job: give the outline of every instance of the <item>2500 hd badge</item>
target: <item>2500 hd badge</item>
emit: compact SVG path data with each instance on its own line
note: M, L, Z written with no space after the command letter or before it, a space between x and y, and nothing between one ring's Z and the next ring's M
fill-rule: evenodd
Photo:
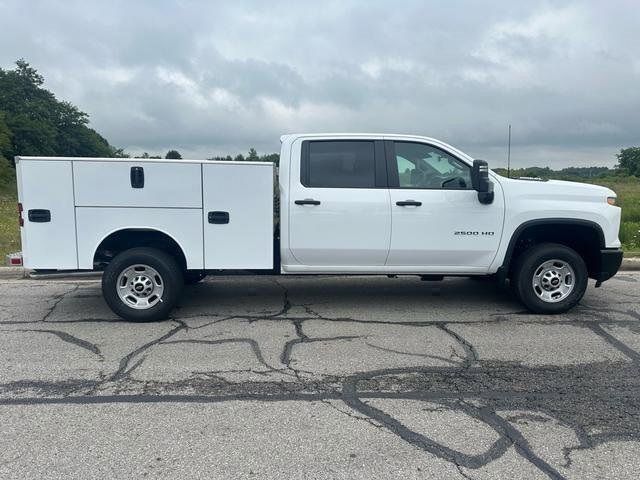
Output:
M495 232L493 231L481 231L483 232L477 231L456 231L455 230L454 235L459 236L493 236Z

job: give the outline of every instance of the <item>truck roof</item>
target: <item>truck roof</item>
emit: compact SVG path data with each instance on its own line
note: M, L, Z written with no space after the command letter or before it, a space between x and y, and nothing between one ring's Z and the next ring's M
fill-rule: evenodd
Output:
M208 163L242 165L274 165L270 162L238 161L226 161L199 159L164 159L130 158L95 157L70 157L26 156L15 156L15 163L22 161L42 160L49 161L72 161L95 162L108 162L163 163L193 163L204 164Z
M418 138L432 142L443 143L443 142L435 138L418 135L410 134L384 133L368 133L364 132L338 133L334 132L320 133L295 133L282 135L280 138L281 143L287 140L291 140L300 137L353 137L357 138L362 137L376 137L399 138Z

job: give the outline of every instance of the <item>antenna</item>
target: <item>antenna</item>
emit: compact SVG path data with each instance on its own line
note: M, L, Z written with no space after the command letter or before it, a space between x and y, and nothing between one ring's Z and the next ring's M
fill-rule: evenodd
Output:
M507 169L507 177L510 178L510 161L511 141L511 124L509 124L508 127L508 150Z

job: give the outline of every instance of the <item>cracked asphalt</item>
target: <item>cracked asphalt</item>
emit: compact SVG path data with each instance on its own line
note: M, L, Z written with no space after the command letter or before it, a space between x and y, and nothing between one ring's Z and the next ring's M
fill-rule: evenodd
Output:
M102 299L98 280L0 280L0 478L182 478L269 478L538 479L640 479L640 273L622 272L597 290L591 285L581 305L563 316L530 315L506 293L492 284L461 278L425 283L414 277L210 277L202 283L188 288L172 320L151 324L129 324L114 317Z

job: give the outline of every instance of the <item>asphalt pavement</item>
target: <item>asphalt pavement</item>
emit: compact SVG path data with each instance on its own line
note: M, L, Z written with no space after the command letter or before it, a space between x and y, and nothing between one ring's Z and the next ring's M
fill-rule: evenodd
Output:
M415 277L212 277L186 290L172 320L137 325L117 319L104 304L97 279L0 279L0 479L110 478L369 479L538 479L640 479L640 272L622 272L597 290L591 285L582 303L566 315L544 316L528 314L507 292L490 283L463 278L427 283Z

